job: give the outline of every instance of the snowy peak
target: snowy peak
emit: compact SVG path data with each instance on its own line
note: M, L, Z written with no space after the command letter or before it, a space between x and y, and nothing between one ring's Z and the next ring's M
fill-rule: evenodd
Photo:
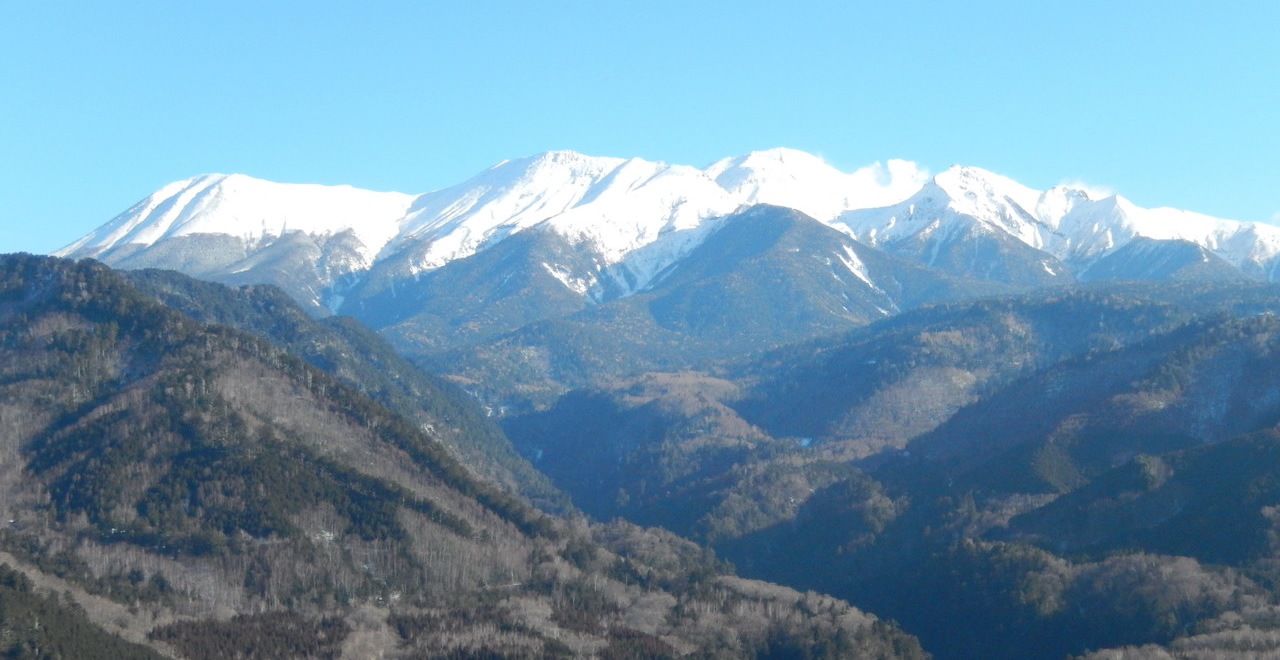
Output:
M1007 233L1030 246L1040 248L1045 244L1044 223L1034 215L1042 194L1010 179L976 167L953 166L938 175L917 194L916 198L933 199L933 204L923 204L925 208L935 208L944 201L946 212L971 218Z
M498 164L457 185L415 196L335 186L272 183L243 175L208 174L168 184L57 255L95 258L126 267L168 267L244 283L267 272L314 273L293 286L327 305L358 289L373 292L477 254L525 231L551 232L564 241L574 266L549 258L546 268L578 296L597 302L646 290L722 225L724 217L753 204L767 204L795 209L868 244L965 277L990 280L1006 270L1018 284L1080 272L1137 237L1193 242L1252 275L1271 277L1280 267L1280 227L1211 218L1172 209L1143 209L1118 196L1099 197L1074 186L1058 186L1042 192L978 167L953 166L933 177L916 163L893 159L846 173L808 152L778 148L722 159L702 169L635 158L594 157L571 151L551 151Z
M412 195L368 191L346 186L276 183L238 174L207 174L166 185L96 231L55 253L60 256L97 256L119 245L151 246L165 239L204 234L226 235L251 243L297 231L312 235L333 235L350 229L363 244L369 258L398 232L397 220L405 214L413 199Z
M1035 209L1040 197L1040 193L1007 178L979 168L954 165L933 178L930 186L943 192L949 199L951 208L960 213L981 217L1002 213L1016 206L1023 216Z
M827 223L846 210L878 206L902 200L920 188L927 176L927 172L910 161L892 160L886 165L877 163L846 174L814 155L792 149L776 148L718 161L703 170L709 178L744 205L763 203L794 208Z
M775 148L719 160L707 167L704 172L730 194L746 196L747 204L756 203L755 197L761 185L784 186L794 186L805 181L833 179L843 175L820 158L806 152L783 148Z
M505 162L460 185L421 196L403 222L402 235L383 252L386 257L404 251L414 253L407 258L410 272L429 270L474 253L517 232L540 226L555 231L575 243L590 243L606 265L615 263L628 253L650 243L666 232L696 227L705 219L731 212L737 203L697 169L638 159L596 158L570 152L549 152L521 160Z
M960 227L964 227L963 233L996 231L1008 234L1037 250L1044 245L1047 225L1035 215L1042 199L1042 194L1007 178L976 167L953 166L934 177L913 195L897 204L871 209L855 209L839 217L837 221L848 227L855 237L874 245L885 245L906 241L919 245L936 241L941 236L957 236Z
M55 256L79 255L94 256L120 243L136 243L151 245L170 228L176 219L175 207L180 213L198 193L228 176L221 174L206 174L188 179L167 184L96 230L56 252Z
M402 222L400 234L384 251L384 256L422 243L428 247L416 260L415 271L436 268L453 259L468 256L489 241L502 239L514 231L525 229L563 212L579 203L595 185L626 161L618 158L595 158L568 151L554 151L512 161L505 161L459 185L419 196Z
M891 161L887 167L877 164L846 175L814 156L797 150L775 149L717 161L704 170L639 159L598 158L567 151L550 152L500 164L461 185L420 196L403 222L401 234L384 249L382 258L394 258L406 274L421 273L470 255L513 234L536 227L557 232L576 245L586 245L596 253L602 269L609 269L613 288L626 293L643 289L655 274L696 246L715 225L708 222L751 204L764 203L786 206L829 220L847 209L901 199L918 189L924 171L907 161Z
M1096 257L1108 250L1119 248L1137 236L1163 241L1185 241L1201 246L1249 274L1269 277L1280 253L1280 227L1261 223L1226 220L1172 208L1143 208L1118 195L1080 205L1062 218L1063 234L1071 239L1070 248L1081 257ZM1092 244L1087 240L1093 237L1098 237Z
M907 201L879 208L851 211L837 218L854 236L870 244L910 254L929 263L944 243L956 243L991 231L1008 236L1030 247L1047 253L1082 272L1102 258L1139 237L1163 241L1184 241L1198 245L1248 274L1270 278L1280 264L1280 226L1220 219L1169 208L1145 209L1116 194L1097 199L1084 188L1060 186L1041 192L980 168L954 166L934 177Z
M1052 229L1058 229L1061 219L1078 206L1091 201L1089 193L1085 190L1063 186L1056 186L1044 192L1036 203L1034 213L1038 220Z

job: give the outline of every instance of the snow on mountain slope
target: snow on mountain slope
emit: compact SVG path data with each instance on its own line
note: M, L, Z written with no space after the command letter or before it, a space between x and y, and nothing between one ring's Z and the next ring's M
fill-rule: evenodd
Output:
M559 233L575 244L588 243L603 261L602 267L616 263L627 254L672 231L697 228L705 219L732 212L739 204L697 169L636 159L599 158L561 151L505 162L461 185L421 196L403 222L402 234L383 251L385 257L407 249L415 251L410 272L435 269L453 260L469 256L494 241L539 225Z
M311 184L282 184L240 175L205 174L165 186L95 231L57 252L56 256L98 256L112 248L124 245L150 246L164 239L203 234L222 234L253 243L294 231L315 235L336 234L350 228L363 245L364 256L369 263L381 248L398 233L398 220L403 217L414 199L412 195L390 192L374 192L346 186L326 186Z
M614 294L625 295L647 286L655 275L695 248L716 225L713 221L749 204L764 203L796 207L826 222L845 210L899 200L918 188L925 173L913 163L897 160L844 174L812 155L793 150L776 149L718 161L705 169L634 159L592 157L569 151L554 151L499 164L463 183L418 196L311 185L278 184L240 175L204 175L167 185L94 232L57 252L59 256L100 257L110 262L113 249L128 247L131 258L167 239L207 234L228 236L252 247L296 231L315 236L333 235L349 229L359 241L365 269L383 261L396 264L390 278L411 276L471 255L515 233L536 227L555 232L596 255L599 271L607 271ZM571 278L577 288L598 275L578 273Z
M115 258L129 264L166 265L169 253L191 256L192 249L164 248L167 239L222 235L243 250L226 250L226 259L264 259L269 244L274 263L316 263L317 301L342 294L363 276L388 283L438 268L486 249L516 233L535 229L558 233L586 258L571 274L565 264L547 263L574 291L591 298L629 295L653 285L656 277L697 247L725 216L750 204L763 203L794 208L872 245L891 250L896 244L923 260L945 254L954 269L961 259L975 262L969 270L981 277L980 261L1018 257L1033 265L1039 257L1024 250L1025 244L1082 270L1135 237L1190 240L1249 273L1274 279L1280 253L1280 227L1218 219L1171 209L1142 209L1117 196L1093 200L1086 190L1062 186L1041 192L982 169L955 166L926 181L927 173L913 162L894 160L845 173L804 151L773 149L720 160L703 169L637 159L591 157L571 151L554 151L499 164L461 184L416 196L366 191L349 187L274 183L240 175L203 175L165 186L92 233L57 252L58 256ZM337 269L316 259L332 259L337 245L316 239L292 260L283 257L292 244L278 239L294 231L320 238L349 232L349 263ZM201 253L205 275L245 272L247 261L218 269L205 261L225 258L207 250ZM579 272L582 263L595 263L591 272ZM328 280L343 277L341 286Z
M885 165L878 163L847 173L839 171L816 156L797 150L778 148L720 160L705 169L704 173L743 204L763 203L797 209L818 220L829 222L841 213L850 209L876 207L891 204L906 198L921 188L928 178L928 172L911 161L891 160Z
M1183 240L1202 246L1248 273L1272 279L1270 270L1280 251L1280 227L1261 223L1226 220L1170 208L1144 209L1117 195L1077 205L1059 221L1060 242L1054 249L1066 258L1079 262L1091 261L1137 237L1165 240Z
M705 170L638 159L599 158L568 151L548 152L520 160L503 162L463 184L420 196L403 222L401 234L387 245L380 257L401 264L402 276L431 270L474 253L510 235L536 227L558 233L575 245L592 249L614 295L626 295L645 288L658 273L696 247L716 225L710 221L757 202L797 206L827 220L850 207L903 197L918 188L923 172L911 162L893 160L888 167L876 165L846 175L813 156L792 150L777 149L719 161ZM574 277L575 288L596 277L594 273ZM590 288L599 297L602 284L596 279Z
M1280 226L1220 219L1170 208L1144 209L1117 195L1092 200L1086 190L1060 186L1041 192L979 168L955 166L939 174L904 202L877 208L855 209L842 214L834 220L862 242L889 249L898 244L937 250L939 243L971 235L976 225L1004 233L1081 269L1138 237L1160 240L1183 240L1202 246L1245 272L1273 279L1280 253Z
M499 163L483 173L459 185L421 195L401 222L401 233L384 250L384 256L417 246L422 248L413 267L414 272L436 268L452 260L470 255L487 242L501 239L559 214L581 202L595 186L626 161L619 158L595 158L571 152L549 152L524 159Z
M1031 247L1042 248L1046 242L1044 222L1033 213L1041 206L1042 194L1004 177L973 167L953 166L935 177L907 199L897 204L879 208L855 209L838 216L836 223L845 225L857 238L873 245L892 244L906 239L934 233L949 234L959 218L969 218L1011 235Z

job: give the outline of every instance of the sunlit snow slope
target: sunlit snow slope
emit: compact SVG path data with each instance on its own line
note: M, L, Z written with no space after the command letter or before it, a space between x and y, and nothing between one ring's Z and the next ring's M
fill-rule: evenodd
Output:
M545 264L578 294L590 296L605 278L615 296L641 291L700 244L723 216L755 203L793 207L870 245L916 258L925 263L966 253L974 260L1021 258L1052 277L1064 276L1065 264L1078 273L1135 238L1190 241L1250 275L1274 280L1280 247L1280 227L1224 220L1172 209L1142 209L1117 196L1093 200L1086 191L1060 187L1041 192L979 168L955 166L931 178L915 163L895 160L846 173L803 151L775 149L719 160L704 169L636 159L592 157L567 150L500 163L459 185L419 195L365 191L349 187L271 183L241 175L204 175L165 186L92 233L55 253L60 256L93 257L121 267L166 266L204 277L240 281L289 274L294 295L334 309L345 291L372 269L389 282L420 275L485 250L514 235L531 230L554 232L594 262L593 272L568 272L563 264ZM965 271L980 274L992 264L973 263ZM957 249L983 240L984 248Z

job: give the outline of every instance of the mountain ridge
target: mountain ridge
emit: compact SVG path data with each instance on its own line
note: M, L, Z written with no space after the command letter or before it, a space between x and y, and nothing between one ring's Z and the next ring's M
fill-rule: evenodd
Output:
M164 186L91 233L55 252L55 256L93 257L120 268L164 267L231 284L276 283L320 314L353 312L346 297L356 288L384 290L493 247L515 235L535 229L556 233L585 256L589 265L576 269L546 264L566 288L589 304L643 292L716 230L720 218L759 203L794 208L869 245L965 276L1023 285L1068 281L1137 238L1191 241L1253 278L1274 280L1280 260L1280 228L1258 222L1227 220L1175 209L1138 207L1119 195L1100 196L1081 187L1059 186L1040 191L979 167L955 165L931 177L923 167L909 161L891 160L844 173L805 151L776 148L718 160L704 168L633 158L595 157L564 149L501 162L459 184L420 194L368 191L345 186L273 183L241 174L202 175Z
M438 426L421 425L364 395L360 377L348 384L303 358L324 332L298 326L300 312L275 291L191 291L172 273L143 273L149 293L101 263L9 254L0 258L0 427L0 520L0 648L13 657L347 658L490 657L514 658L767 657L823 649L820 657L927 658L913 636L842 601L737 577L711 553L664 531L642 529L620 521L605 525L538 513L518 497L470 472L451 456ZM387 363L352 353L337 371L368 371ZM189 313L238 323L244 330L199 319ZM454 397L441 388L425 396ZM154 293L185 308L168 307Z

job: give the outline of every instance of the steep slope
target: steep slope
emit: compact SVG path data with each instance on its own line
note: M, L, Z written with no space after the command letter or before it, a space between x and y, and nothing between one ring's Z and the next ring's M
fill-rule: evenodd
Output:
M759 205L723 218L716 229L680 263L661 274L648 292L584 308L575 314L529 324L487 343L434 355L414 352L425 342L401 341L401 349L434 361L495 407L520 410L547 405L567 389L650 370L677 370L757 353L782 344L854 327L920 304L1005 290L1003 286L950 277L864 247L847 236L791 209ZM442 292L442 308L452 309L451 297ZM408 323L388 329L394 340ZM455 268L452 264L438 271L441 277Z
M317 322L284 292L272 286L248 286L235 289L191 278L172 271L143 270L124 273L134 289L202 322L228 326L264 338L353 387L421 427L429 429L473 471L519 493L547 510L562 510L566 501L533 467L519 457L493 421L471 399L444 380L424 372L398 354L375 333L349 317L333 317Z
M788 649L823 650L825 656L923 657L911 637L837 600L727 576L703 550L668 535L620 524L592 529L543 516L503 492L472 478L432 436L291 354L245 333L197 321L157 304L101 265L17 256L0 259L0 422L4 423L0 508L8 523L0 532L0 552L11 567L80 606L95 626L183 657L407 657L460 655L514 657L672 657L689 653L753 657Z
M1274 313L1275 287L1250 287L1235 300L1240 284L1145 287L1152 302L1132 307L1116 298L1098 310L1060 308L1042 319L1062 335L1043 344L1051 353L1073 334L1085 340L1102 319L1127 320L1103 332L1115 343L1080 341L1058 358L1001 383L998 378L901 452L885 453L860 463L857 471L810 495L790 519L719 547L745 572L801 587L822 584L838 593L856 594L915 629L941 657L1058 657L1108 645L1168 643L1194 630L1223 630L1233 618L1253 621L1249 635L1263 635L1276 601L1273 509L1277 504L1274 428L1280 415L1275 359L1278 331L1273 315L1251 306L1267 298ZM1215 297L1218 311L1237 310L1250 315L1228 319L1200 305ZM880 355L902 369L923 357ZM1193 310L1214 320L1178 322L1183 311ZM1144 334L1136 319L1165 317ZM993 355L981 361L996 366L1008 357ZM1212 638L1185 642L1215 649ZM805 398L778 398L779 409ZM837 382L822 382L836 390L850 389ZM835 361L826 374L842 372Z
M946 423L957 412L1028 373L1080 355L1137 342L1185 323L1193 314L1171 304L1106 292L1076 291L955 303L909 312L840 335L772 351L745 365L720 365L716 375L693 372L647 374L571 392L545 411L509 415L502 423L516 446L590 514L605 520L620 515L647 524L659 524L695 538L722 543L791 518L816 489L827 487L850 471L847 462L898 448Z
M395 344L416 353L429 353L459 346L490 341L501 335L545 319L567 316L588 307L589 301L584 294L594 282L597 256L586 246L574 247L556 232L534 228L491 248L396 284L370 296L359 288L343 309L390 337Z
M1144 209L1117 195L1093 200L1085 190L1057 187L1041 192L979 168L955 166L939 174L906 201L878 208L852 209L835 219L863 242L949 270L1008 282L1047 283L1069 271L1080 275L1101 259L1115 255L1108 269L1094 272L1092 279L1102 279L1105 273L1141 270L1145 252L1115 254L1136 239L1190 242L1250 276L1271 281L1280 248L1280 228L1261 223L1225 220L1170 208ZM1138 258L1139 263L1128 267L1126 257ZM1205 274L1212 279L1219 268Z
M890 207L851 211L840 216L839 221L862 241L897 254L909 256L927 265L955 274L1025 286L1039 286L1071 282L1068 269L1053 256L1044 252L1046 227L1033 213L1042 196L1010 180L979 169L956 166L938 175L911 198Z
M1200 281L1228 280L1241 280L1249 278L1245 273L1202 246L1185 240L1159 240L1139 236L1094 262L1078 278L1083 281L1108 280Z
M208 174L167 185L110 221L101 228L58 251L57 255L95 258L120 268L133 269L153 267L178 270L192 276L235 284L275 283L305 304L320 309L332 302L327 297L370 266L383 246L399 232L399 219L407 212L414 198L408 194L371 192L350 187L275 183L241 175Z
M745 573L802 588L821 588L861 599L905 622L939 657L1058 658L1095 648L1145 643L1216 648L1214 639L1185 636L1195 631L1228 630L1233 620L1249 620L1248 635L1261 638L1274 632L1275 591L1276 423L1280 420L1275 285L1226 281L1169 284L1128 282L936 306L908 312L835 337L774 351L742 368L723 364L714 372L653 373L573 392L545 411L509 416L503 423L515 443L591 514L660 524L711 543Z

